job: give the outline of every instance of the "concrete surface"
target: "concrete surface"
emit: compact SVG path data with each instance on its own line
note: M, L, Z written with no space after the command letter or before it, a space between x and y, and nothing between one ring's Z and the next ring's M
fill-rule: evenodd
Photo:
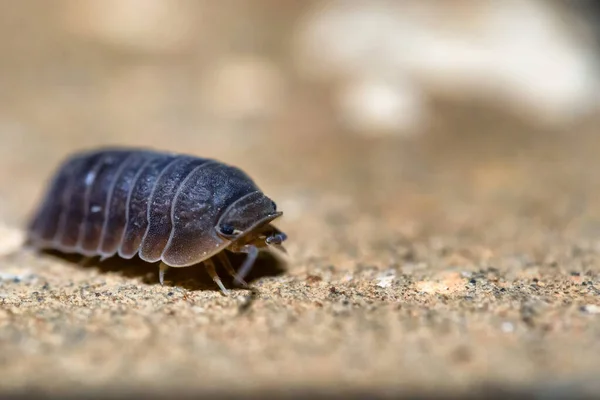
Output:
M414 143L401 146L362 143L322 154L298 151L296 159L291 154L299 146L281 144L268 159L265 165L254 164L254 176L290 215L278 225L289 234L290 264L282 270L267 258L252 271L257 295L237 289L230 298L223 297L200 267L169 271L167 286L157 284L157 266L115 259L82 267L75 259L17 249L18 224L5 226L1 240L7 243L0 271L0 368L3 390L33 387L54 391L98 389L173 390L261 390L300 387L416 391L464 390L481 385L591 385L599 364L600 304L598 294L599 216L595 181L598 169L594 137L575 146L569 138L548 141L540 136L525 156L506 156L502 143L475 143L455 149ZM53 166L41 161L29 172L18 170L24 186L39 189ZM21 153L3 160L3 189L16 184L13 171L35 156ZM37 197L20 187L11 192L12 215L28 215L24 199ZM316 177L302 163L323 165ZM252 165L253 152L239 162Z

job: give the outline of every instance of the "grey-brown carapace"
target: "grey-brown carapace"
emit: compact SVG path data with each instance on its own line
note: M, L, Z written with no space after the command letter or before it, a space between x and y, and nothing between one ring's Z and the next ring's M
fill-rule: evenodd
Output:
M286 252L281 244L287 236L272 225L272 221L282 215L275 203L262 192L248 175L239 169L215 160L188 155L133 148L102 148L79 152L67 158L58 168L28 228L28 243L36 248L56 250L65 253L76 253L88 257L100 256L102 260L116 255L129 260L136 255L146 262L160 262L159 278L162 285L167 267L184 267L203 263L211 277L223 292L228 293L215 270L214 258L218 260L238 284L246 285L244 279L262 249ZM225 249L233 252L246 253L247 257L237 273L224 252Z

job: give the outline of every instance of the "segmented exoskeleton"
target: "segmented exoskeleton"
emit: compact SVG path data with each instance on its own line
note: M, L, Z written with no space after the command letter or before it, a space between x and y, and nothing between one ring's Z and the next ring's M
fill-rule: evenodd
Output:
M39 249L51 249L66 253L75 253L90 257L100 256L102 260L116 255L129 260L136 255L146 262L160 262L159 279L163 285L165 271L170 267L185 267L204 262L208 272L223 292L228 293L216 272L213 259L215 255L237 282L245 285L244 277L254 263L261 249L273 249L284 251L282 244L287 236L270 223L282 215L272 200L265 196L249 176L239 169L212 159L196 157L189 155L130 148L103 148L77 153L69 157L59 166L28 229L28 242ZM247 259L236 274L224 252L224 250L247 253Z

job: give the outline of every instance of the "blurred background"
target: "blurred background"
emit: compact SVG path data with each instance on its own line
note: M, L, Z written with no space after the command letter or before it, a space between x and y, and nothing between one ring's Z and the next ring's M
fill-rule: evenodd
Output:
M400 182L424 182L432 158L440 168L436 176L461 167L460 180L474 171L472 163L482 159L494 170L480 179L491 183L510 168L512 159L547 144L584 141L598 114L600 32L597 27L599 8L594 1L555 1L515 0L484 2L474 0L426 1L312 1L254 0L250 1L138 0L59 0L47 1L0 2L0 139L4 173L0 175L1 217L19 225L38 200L43 182L63 156L72 151L105 144L127 144L187 152L217 158L244 167L268 190L289 201L289 217L309 211L301 205L300 194L323 185L340 195L350 193L355 200L390 199L387 191ZM508 158L499 165L488 158L497 154Z
M270 309L265 325L279 323L274 310L293 314L299 303L318 314L338 316L346 307L326 285L371 285L348 301L365 311L373 304L404 301L403 306L381 317L380 324L395 327L388 339L404 350L414 322L437 306L443 315L456 312L449 323L456 341L464 340L462 307L481 326L457 352L434 331L424 334L428 342L397 354L383 348L376 329L356 332L336 323L323 323L322 361L278 341L286 331L305 347L315 338L307 316L304 331L284 322L274 328L269 345L260 341L269 330L258 323L243 333L255 347L225 341L220 324L228 324L228 335L241 335L234 322L221 315L217 295L199 293L216 323L202 328L189 324L189 332L213 332L215 340L190 345L186 331L172 328L182 346L139 353L153 362L98 353L120 367L99 375L94 361L63 362L61 369L45 368L63 359L64 335L37 356L48 357L40 362L24 359L11 343L14 364L4 364L17 383L42 373L94 382L136 383L127 373L152 384L157 376L199 385L194 370L209 380L260 373L267 382L280 367L289 368L289 380L341 378L366 384L422 378L422 382L495 376L516 381L565 373L597 371L598 359L582 345L597 343L598 330L580 319L571 325L550 314L545 321L554 329L548 342L541 341L551 329L527 323L530 294L523 292L560 264L562 288L597 263L569 258L599 252L600 210L598 206L600 95L600 6L596 0L505 0L362 0L51 0L0 0L0 224L22 228L61 159L73 151L104 145L134 145L216 158L245 169L285 213L279 225L289 236L292 279L322 279L322 305L309 301L315 293L285 292L287 286L270 281L273 297L294 300ZM506 276L508 294L473 306L462 301L469 275L452 274L456 303L446 304L448 292L431 283L431 271L457 266L474 271L492 264ZM547 285L549 303L562 313L572 303L577 317L590 301L576 294L564 301ZM44 276L55 286L75 276L87 285L87 273L58 267ZM385 280L372 285L378 273L390 269L408 283L402 290ZM156 329L176 317L155 312L154 305L146 307ZM269 351L283 358L257 367L253 360ZM133 285L126 277L119 282L109 274L96 278L114 285ZM88 330L87 317L73 324L75 335ZM204 365L205 357L222 357L221 364ZM514 311L516 323L507 326L502 318ZM18 339L28 329L11 323ZM120 349L130 346L125 339L109 343ZM489 305L499 314L477 312ZM524 334L514 343L506 333ZM73 361L85 350L73 349ZM23 316L23 327L36 326ZM574 341L571 328L583 335ZM360 370L369 356L369 371ZM64 314L64 303L52 307Z

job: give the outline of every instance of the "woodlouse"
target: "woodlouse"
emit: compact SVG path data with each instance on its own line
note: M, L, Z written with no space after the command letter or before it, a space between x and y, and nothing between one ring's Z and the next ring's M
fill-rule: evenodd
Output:
M164 284L164 275L168 267L184 267L203 263L211 277L223 292L228 293L216 272L212 257L215 256L239 284L246 285L243 279L254 263L260 250L286 251L281 244L287 236L270 223L282 215L275 203L262 192L248 175L237 168L212 159L138 148L113 147L81 151L70 156L60 165L47 189L42 202L28 226L28 242L35 248L78 254L88 257L100 256L102 260L118 255L127 260L137 255L146 262L159 262L159 283ZM246 253L247 257L236 274L224 252L225 248L231 252Z

